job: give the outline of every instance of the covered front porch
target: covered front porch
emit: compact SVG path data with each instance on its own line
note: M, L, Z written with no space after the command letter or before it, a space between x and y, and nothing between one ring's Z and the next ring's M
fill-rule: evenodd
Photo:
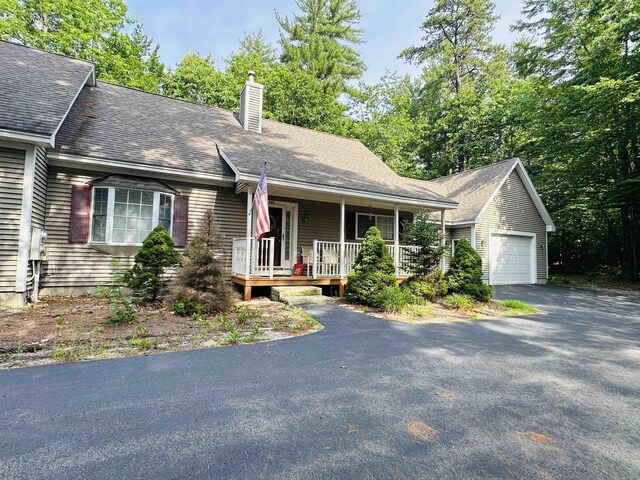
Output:
M247 200L246 236L232 239L232 282L243 289L245 299L251 299L252 287L293 286L337 286L339 295L343 294L348 273L353 269L365 233L372 226L376 226L381 232L394 263L397 277L401 280L413 274L411 251L416 251L418 247L400 244L403 222L412 220L414 211L426 208L436 211L434 218L439 218L441 228L444 232L444 208L438 210L425 202L421 205L388 202L374 196L368 199L305 192L270 186L269 212L271 231L258 242L254 236L255 226L253 203L253 187L245 185Z

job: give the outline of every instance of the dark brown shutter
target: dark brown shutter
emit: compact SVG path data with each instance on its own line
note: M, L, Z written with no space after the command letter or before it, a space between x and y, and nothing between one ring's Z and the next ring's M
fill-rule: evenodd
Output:
M346 232L345 232L347 240L355 240L356 234L356 216L355 212L346 212L345 218L346 228Z
M87 185L72 185L72 191L71 206L69 228L69 243L87 243L89 239L90 211L91 211L91 186Z
M187 245L188 237L188 222L189 200L189 196L179 195L175 195L174 200L173 227L173 232L172 236L176 247L184 247Z

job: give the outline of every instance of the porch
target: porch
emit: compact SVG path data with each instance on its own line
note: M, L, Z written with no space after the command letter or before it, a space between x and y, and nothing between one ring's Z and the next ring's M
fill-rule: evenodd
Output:
M340 296L343 295L348 273L352 270L361 247L361 243L349 242L337 242L314 240L312 246L309 250L302 246L299 257L301 261L295 263L302 266L302 273L293 276L291 270L277 265L275 259L276 239L272 237L258 241L252 237L249 242L249 251L247 251L247 238L233 238L232 263L232 282L244 288L244 299L251 299L252 287L279 286L325 286L334 285L338 286ZM413 274L412 252L417 251L418 247L406 245L386 245L396 267L396 277L401 280Z
M413 275L412 251L416 251L418 247L400 244L403 222L412 221L416 210L428 209L438 213L441 227L444 232L444 211L447 207L425 201L409 201L405 198L392 202L381 196L368 194L365 199L354 196L338 196L333 194L306 191L278 185L273 182L269 187L269 213L271 229L259 242L255 239L256 222L253 205L253 186L245 184L236 188L236 193L246 193L246 236L232 238L231 263L232 282L243 289L245 299L251 299L252 287L291 286L338 286L339 295L343 294L348 274L353 268L366 232L372 225L379 229L394 263L396 276L400 280Z

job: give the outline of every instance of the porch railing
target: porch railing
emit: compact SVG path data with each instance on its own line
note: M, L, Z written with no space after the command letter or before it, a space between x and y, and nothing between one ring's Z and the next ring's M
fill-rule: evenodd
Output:
M236 275L255 275L273 278L274 272L274 238L264 238L258 241L254 238L250 238L250 247L249 254L247 254L247 238L234 238L232 249L232 273ZM247 259L250 261L247 269Z
M312 256L309 261L313 278L345 276L352 270L361 247L360 243L344 242L344 261L341 263L341 242L332 242L313 240ZM246 251L247 243L246 238L233 238L232 266L233 274L240 275L252 275L273 278L274 272L274 238L265 238L258 242L252 238L250 244L250 251L248 256ZM410 276L413 272L413 263L411 253L417 251L418 247L414 246L400 245L398 252L398 259L396 267L396 276ZM395 259L395 245L387 245L391 257ZM247 270L247 258L249 258L249 267Z

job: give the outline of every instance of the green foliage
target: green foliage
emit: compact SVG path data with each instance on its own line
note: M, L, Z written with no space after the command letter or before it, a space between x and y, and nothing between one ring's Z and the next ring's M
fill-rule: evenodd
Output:
M519 300L511 299L507 299L502 302L504 306L513 310L519 313L531 313L535 312L535 308L528 304Z
M479 301L486 302L491 299L492 292L490 287L482 282L482 261L479 255L466 239L462 238L457 243L454 256L451 260L450 266L445 276L446 283L450 292L455 293L467 294L472 296Z
M408 290L400 288L397 285L385 287L377 296L375 303L389 313L399 313L408 305L411 299L411 295Z
M208 209L202 217L192 240L187 247L175 280L171 288L171 296L175 302L181 301L185 305L192 305L208 313L228 311L238 299L229 282L225 274L223 260L225 252L216 225L212 210ZM196 310L190 313L198 313Z
M144 301L155 301L158 295L164 286L162 276L166 268L177 265L180 261L181 256L175 248L173 240L167 231L161 226L157 226L146 238L134 258L134 266L124 274L124 282Z
M173 303L172 310L174 314L181 316L191 316L195 315L199 316L203 315L205 316L209 314L209 310L205 307L199 304L195 300L189 299L185 299L179 298Z
M387 287L392 287L396 285L395 268L387 247L377 228L371 227L366 233L352 270L348 275L345 290L345 296L349 301L372 306L376 305L378 296Z
M414 214L413 222L404 222L403 240L405 244L417 246L418 250L415 252L410 252L409 257L413 266L414 275L419 278L425 277L433 273L438 266L442 257L445 252L445 246L441 244L441 237L438 225L431 220L430 216L430 212L424 210Z
M444 303L449 306L453 308L468 312L472 310L474 306L474 299L470 295L464 294L454 293L444 298Z
M42 49L88 60L96 63L96 73L99 79L118 83L150 91L157 91L164 74L164 67L159 60L157 48L152 48L152 40L142 33L142 26L127 16L127 7L123 0L58 0L44 1L22 0L0 0L0 39L7 40Z
M325 84L326 88L339 92L344 91L346 87L346 81L360 77L365 68L359 53L349 45L362 43L362 31L356 26L362 18L355 0L296 0L296 4L300 11L290 19L275 13L282 30L280 41L283 50L282 57L283 62L294 65L298 70L304 70Z
M207 105L217 105L221 103L220 93L223 80L223 74L216 70L212 56L208 55L203 57L196 53L187 53L182 59L171 73L163 87L163 93L181 99Z
M111 279L108 285L104 286L99 289L99 293L103 296L108 299L111 314L105 318L109 323L116 324L130 324L137 320L134 301L131 297L125 294L122 288L123 282L123 276L120 270L120 262L112 262L113 269L111 273Z
M407 291L411 296L411 303L424 303L424 301L434 301L438 298L447 294L448 290L447 284L445 281L441 270L437 267L433 272L426 276L421 278L413 277L401 284L401 288Z

